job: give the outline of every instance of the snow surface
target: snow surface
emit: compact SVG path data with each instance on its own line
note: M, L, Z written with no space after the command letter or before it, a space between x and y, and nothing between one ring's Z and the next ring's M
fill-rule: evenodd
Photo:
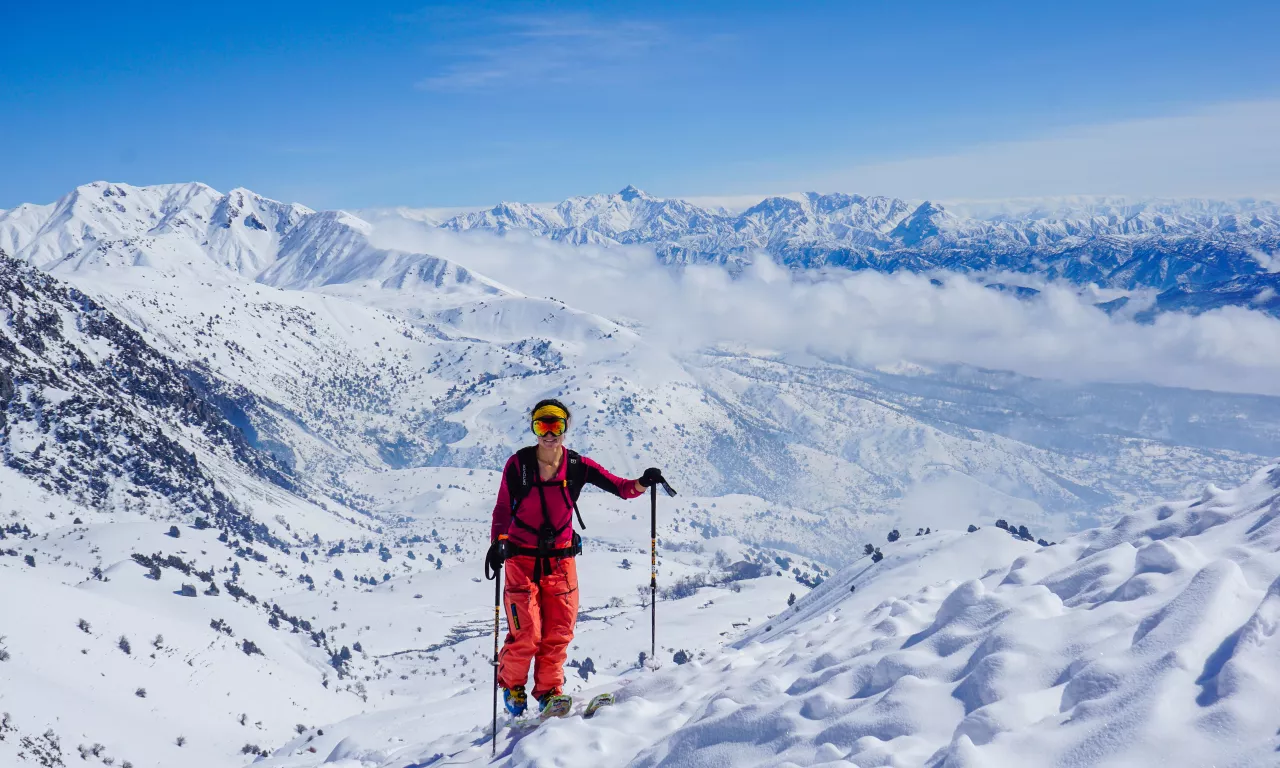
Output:
M1280 722L1272 683L1280 668L1280 465L1272 465L1230 492L1208 487L1199 499L1159 505L1124 517L1112 526L1085 531L1053 547L1037 548L993 527L970 533L945 532L901 541L879 562L850 565L779 616L707 658L625 677L617 705L588 722L578 717L546 723L530 734L501 732L499 765L763 766L767 765L1142 766L1184 765L1275 766ZM347 722L284 746L264 765L298 767L324 763L345 768L488 764L489 746L483 726L454 732L468 712L483 713L484 695L455 698L452 718L437 708L418 706Z

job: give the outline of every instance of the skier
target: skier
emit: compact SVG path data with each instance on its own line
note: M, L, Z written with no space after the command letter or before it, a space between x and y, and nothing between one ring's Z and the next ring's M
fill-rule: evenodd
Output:
M581 539L572 526L578 495L586 482L628 500L642 495L646 488L663 481L661 470L649 467L639 479L625 480L612 474L590 459L564 448L564 437L571 420L569 409L557 399L540 400L531 412L531 427L538 444L521 449L507 460L492 517L491 542L486 565L495 572L502 567L506 580L503 599L509 629L499 656L497 676L506 709L514 716L523 715L527 706L525 687L531 662L534 666L534 696L543 715L567 711L569 702L562 694L567 648L573 637L579 602L575 556L581 552Z

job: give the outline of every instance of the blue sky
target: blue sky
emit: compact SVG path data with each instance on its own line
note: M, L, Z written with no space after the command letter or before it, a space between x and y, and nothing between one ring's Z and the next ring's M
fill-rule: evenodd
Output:
M6 39L0 53L0 144L5 150L0 207L54 200L78 184L101 179L137 184L200 180L224 190L237 186L316 207L478 205L504 200L549 200L636 185L658 195L730 195L807 188L923 196L1128 192L1159 194L1243 194L1280 189L1280 152L1269 137L1280 122L1280 3L1242 3L1212 8L1207 3L657 3L237 3L24 3L5 9ZM1089 156L1102 141L1114 156L1147 158L1120 174L1115 161L1091 170L1062 147ZM1144 139L1169 133L1166 145Z

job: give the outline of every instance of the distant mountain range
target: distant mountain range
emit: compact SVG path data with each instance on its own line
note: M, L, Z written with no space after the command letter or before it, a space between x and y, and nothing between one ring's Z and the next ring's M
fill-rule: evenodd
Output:
M1271 201L1157 200L1088 199L1034 205L978 216L958 216L935 202L912 203L896 198L811 193L767 198L741 212L701 207L685 200L656 198L630 186L615 194L574 197L553 206L507 203L434 222L448 230L528 231L555 240L577 243L649 245L668 264L718 263L740 268L762 251L789 268L928 272L942 270L989 274L1010 272L1128 291L1148 290L1158 294L1148 311L1178 310L1196 312L1230 304L1252 306L1280 316L1280 204ZM1127 298L1104 306L1116 310L1129 302Z
M405 284L422 281L481 293L495 286L474 284L466 269L433 256L387 252L368 245L369 224L395 217L451 231L525 232L570 244L651 246L661 261L670 265L719 264L738 271L764 253L780 264L799 270L955 271L976 275L996 289L1010 288L1023 297L1035 295L1045 279L1112 289L1101 306L1109 312L1126 308L1145 320L1162 311L1200 312L1227 305L1252 307L1280 317L1280 202L1259 200L1128 200L1117 198L1084 198L1006 206L960 215L935 202L913 203L896 198L814 193L769 197L742 211L701 206L682 199L653 197L629 185L618 193L573 197L557 204L502 203L489 209L442 217L431 211L403 208L362 211L359 216L340 211L318 212L301 205L278 203L241 188L222 194L199 182L142 187L97 182L80 187L53 204L20 206L0 213L0 249L43 269L58 269L130 253L137 263L173 262L174 269L192 265L191 241L198 243L201 259L273 286L301 289L358 279Z

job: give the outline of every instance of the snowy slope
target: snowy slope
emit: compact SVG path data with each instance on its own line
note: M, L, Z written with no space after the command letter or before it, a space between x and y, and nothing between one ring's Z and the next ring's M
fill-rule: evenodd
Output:
M953 374L892 378L834 363L724 353L676 358L628 328L553 300L502 292L477 299L424 284L408 289L358 282L326 285L322 292L281 290L235 278L192 283L135 269L76 273L71 279L135 324L156 347L253 395L235 400L258 432L260 442L329 494L347 495L342 475L350 469L443 465L493 469L526 440L519 412L546 395L563 397L577 415L574 446L626 475L658 463L679 474L684 488L704 494L746 493L779 504L822 511L822 524L857 539L870 511L905 518L910 526L939 524L949 515L929 510L946 498L973 522L1011 515L1048 531L1066 530L1134 503L1182 491L1192 484L1243 477L1276 442L1280 411L1268 398L1200 394L1184 415L1177 391L1112 389L1105 398L1123 403L1114 424L1092 417L1072 429L1079 439L1066 439L1062 417L1045 418L1046 408L1077 414L1062 402L1093 403L1095 391L1064 386L1030 409L1024 392L993 393L1007 384L984 383L981 395ZM1175 431L1185 420L1219 437L1217 441ZM838 545L806 553L840 562ZM1250 420L1226 417L1244 411ZM1209 422L1214 408L1225 416Z
M888 545L882 563L860 562L841 572L776 619L755 626L721 654L634 677L620 690L621 702L592 721L573 718L546 724L530 735L500 733L500 765L570 766L875 765L1074 766L1275 765L1278 722L1273 679L1280 669L1276 635L1280 604L1280 465L1271 465L1234 491L1207 488L1198 499L1158 505L1041 549L992 528L968 534L945 532ZM484 726L439 738L408 737L391 716L353 720L329 728L316 753L301 752L302 738L282 748L267 764L368 766L489 764ZM483 702L470 701L482 723Z
M22 743L52 728L67 759L79 744L103 744L107 756L142 766L243 764L259 749L287 742L301 723L305 735L317 738L325 723L364 713L375 717L407 706L459 713L457 697L484 699L488 691L482 650L491 642L492 594L479 577L497 474L465 469L424 469L368 473L351 479L356 492L377 504L369 521L323 515L300 500L277 493L252 509L309 540L285 552L177 522L175 537L168 521L144 517L46 527L44 534L0 528L0 610L6 618L0 671L0 713L9 713L16 733L0 742L0 765L24 754ZM590 492L583 498L588 552L583 558L583 627L573 658L591 659L599 674L592 684L626 675L649 639L636 588L647 590L647 507ZM717 587L661 604L676 628L663 634L664 653L710 654L735 626L761 616L763 605L782 605L787 595L831 575L821 564L795 559L793 573ZM772 563L785 555L703 530L698 508L709 507L720 520L754 515L750 503L694 498L663 506L661 578L664 589L683 576L724 582L732 562ZM6 468L1 468L5 501L31 514L78 512ZM683 615L703 617L709 624L681 620ZM131 642L128 654L118 645L121 635ZM574 689L586 680L574 673Z

